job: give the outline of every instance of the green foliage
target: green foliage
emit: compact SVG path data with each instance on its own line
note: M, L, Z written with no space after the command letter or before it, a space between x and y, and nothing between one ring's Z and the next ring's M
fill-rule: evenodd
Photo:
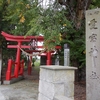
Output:
M39 15L38 21L37 19L35 23L33 18L33 20L31 24L29 25L33 26L33 28L30 29L32 30L29 30L28 34L30 34L30 32L34 31L35 33L39 31L38 35L39 34L42 34L43 35L45 40L44 42L44 46L49 50L54 49L55 46L60 44L60 42L61 42L59 38L60 38L60 34L63 32L65 32L69 31L68 28L69 27L71 27L71 24L70 23L66 18L64 14L64 11L56 11L53 9L47 8L49 9L47 9L43 12L42 12L40 17ZM35 26L35 29L34 27Z
M92 2L89 8L91 9L100 8L100 0L92 0Z
M18 35L38 35L42 34L43 35L45 40L44 41L44 47L48 49L48 50L55 49L53 48L57 45L60 45L61 41L60 40L60 34L63 34L64 32L68 32L70 27L72 27L70 21L67 20L65 14L66 16L66 12L67 13L65 9L58 10L58 9L53 8L53 6L48 7L47 9L43 9L37 2L37 0L33 2L28 1L30 0L25 0L15 1L11 0L7 8L7 13L4 17L5 22L6 21L9 21L9 28L8 32L11 33Z
M63 49L64 51L64 47L63 47L66 42L69 46L70 50L70 62L71 66L75 66L80 68L85 67L85 41L84 28L83 28L79 30L70 29L69 33L71 33L66 35L66 40L65 38L62 42L62 52L60 54L60 60L62 65L63 65L62 61L64 53Z
M36 67L39 67L40 65L40 60L36 60L34 63L35 68Z
M4 16L4 20L7 21L9 21L9 28L8 26L9 30L7 30L7 32L12 33L16 35L25 35L30 28L31 28L29 24L32 19L37 17L36 13L38 13L38 9L35 1L34 3L33 3L28 0L19 0L17 1L11 0L6 9L7 10L7 14Z
M0 0L0 6L2 3L3 5L1 6L0 7L0 11L1 13L4 7L4 3L5 3L5 10L2 14L3 14L2 26L4 31L15 34L16 35L38 35L42 34L44 37L44 46L49 50L54 49L55 45L62 45L62 47L64 43L68 43L70 47L71 57L70 56L72 64L70 65L74 65L73 62L77 63L77 66L82 67L86 66L85 65L85 30L84 26L85 26L83 18L82 20L82 24L80 28L80 29L73 27L72 24L76 24L74 22L74 20L67 20L73 18L75 18L74 13L77 15L77 11L76 9L78 4L77 4L76 0L72 3L75 4L71 7L69 6L71 5L66 6L66 8L68 7L68 9L60 8L59 4L55 3L54 5L50 5L47 9L43 9L38 3L38 0L7 0L6 2L6 3L3 1L5 0ZM100 7L100 0L92 0L92 2L90 8L95 8ZM65 39L61 41L61 34ZM63 60L63 58L61 55L61 60ZM63 54L63 48L62 50L62 56ZM70 8L74 8L75 9L71 9ZM73 10L75 10L75 12L73 12ZM7 1L8 1L10 2L7 3ZM67 1L70 2L70 1L71 0ZM76 19L75 21L77 22ZM70 11L72 10L72 12ZM71 13L73 14L70 14Z

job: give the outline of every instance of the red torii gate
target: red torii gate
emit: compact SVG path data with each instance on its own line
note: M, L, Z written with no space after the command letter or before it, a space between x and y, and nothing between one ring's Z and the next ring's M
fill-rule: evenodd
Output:
M9 80L14 77L17 78L18 78L19 75L23 75L23 70L21 67L22 70L19 71L21 63L20 60L21 51L20 48L29 48L29 49L32 47L28 45L22 45L22 42L30 42L31 39L36 40L38 40L35 42L40 41L38 42L43 42L44 40L43 36L25 36L27 37L23 36L17 36L11 35L7 33L2 31L1 33L5 38L5 39L9 41L13 41L19 43L16 45L9 45L6 47L11 48L17 48L17 52L16 56L15 67L14 75L11 77L10 78L11 74L10 76L11 72L8 71L11 71L11 63L15 63L10 61L12 60L10 60L8 63L8 69L6 75L6 80ZM47 65L51 65L51 55L52 51L47 51L49 52L45 52L45 54L47 57ZM40 52L40 50L28 50L30 53L33 52ZM31 74L31 64L28 69L28 73ZM59 46L54 47L57 49L58 49L62 48ZM43 46L37 46L37 48L43 48Z

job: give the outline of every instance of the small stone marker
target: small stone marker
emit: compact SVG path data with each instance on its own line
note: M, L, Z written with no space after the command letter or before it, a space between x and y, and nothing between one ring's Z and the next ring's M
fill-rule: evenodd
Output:
M100 9L93 9L95 10L90 10L86 11L86 100L100 100Z
M64 44L64 66L69 66L70 62L69 58L70 60L70 53L69 55L70 51L68 45L69 44Z
M58 54L55 60L55 65L59 65L59 57Z

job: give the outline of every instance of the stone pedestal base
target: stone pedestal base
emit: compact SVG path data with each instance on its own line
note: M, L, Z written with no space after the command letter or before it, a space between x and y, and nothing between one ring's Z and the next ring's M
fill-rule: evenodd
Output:
M2 83L5 84L11 84L19 81L25 78L22 76L17 77L19 78L14 78L9 81L6 80Z
M51 65L53 66L41 66L40 69L40 73L39 88L39 95L38 100L63 100L65 99L60 99L62 95L63 98L66 98L66 100L74 100L74 70L76 69L75 67L59 66ZM60 96L60 97L57 96L61 95Z

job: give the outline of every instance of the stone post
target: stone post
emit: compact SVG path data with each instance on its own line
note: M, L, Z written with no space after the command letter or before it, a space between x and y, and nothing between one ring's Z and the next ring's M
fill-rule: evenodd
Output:
M56 65L52 65L50 66L41 66L40 69L40 73L39 88L39 93L38 100L74 100L74 70L77 68L73 67L61 66Z
M64 66L69 66L70 64L70 50L68 46L68 44L64 44Z
M86 100L100 100L100 9L93 9L95 10L90 10L86 11Z

